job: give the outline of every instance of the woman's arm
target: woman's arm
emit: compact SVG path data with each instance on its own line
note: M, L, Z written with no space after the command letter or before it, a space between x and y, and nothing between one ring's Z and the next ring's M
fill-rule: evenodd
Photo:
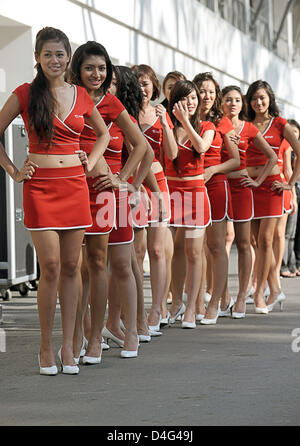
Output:
M96 139L95 143L91 152L87 158L87 168L86 166L87 173L90 173L93 169L97 162L104 153L108 145L110 140L110 136L104 121L96 107L95 106L90 117L86 118L86 122L92 127L96 135Z
M39 167L27 158L26 159L20 171L14 164L10 158L8 157L2 144L0 142L0 164L7 173L17 182L21 182L32 177L36 167ZM0 136L2 136L7 128L11 123L20 113L20 108L19 101L16 95L12 94L8 99L0 112Z
M296 161L294 165L294 169L292 174L288 181L288 185L283 183L275 181L273 184L273 188L279 191L285 189L292 190L300 173L300 144L295 135L290 124L287 123L284 128L283 135L284 137L289 143L296 156Z
M133 181L132 184L135 188L137 191L148 174L150 172L152 163L154 159L154 153L152 148L146 139L145 139L147 147L147 149L145 154L139 166L134 175Z
M194 149L199 153L205 153L209 148L213 139L213 137L209 143L210 138L205 140L195 131L190 122L189 117L188 108L186 104L180 101L174 105L173 113L180 123L186 132L188 137L191 142ZM214 133L211 129L212 134Z
M224 139L224 144L227 151L230 159L224 162L214 166L209 167L205 170L204 177L206 183L214 174L221 173L226 174L239 167L240 163L240 159L237 145L233 141L232 139L235 134L234 129L225 134Z
M264 166L260 174L255 181L248 176L241 180L241 185L248 186L257 187L262 184L262 183L271 172L273 168L277 162L277 157L275 153L271 147L262 136L261 132L258 132L254 139L254 143L257 148L261 150L261 152L267 157L267 162Z
M122 168L119 177L121 181L127 181L132 174L135 170L145 154L147 150L147 147L145 139L142 133L136 124L133 123L127 111L124 109L115 121L115 124L119 127L125 136L125 140L132 146L132 150L130 151L129 156L125 164Z
M160 121L163 131L162 146L163 153L165 153L168 159L173 160L177 157L178 153L178 146L175 139L173 131L170 127L167 121L166 114L166 109L162 104L158 104L155 108L157 116L159 116Z

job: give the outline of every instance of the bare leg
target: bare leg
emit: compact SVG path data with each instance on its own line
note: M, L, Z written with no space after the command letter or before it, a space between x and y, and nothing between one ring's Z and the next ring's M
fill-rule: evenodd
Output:
M212 319L216 317L220 298L224 295L227 286L228 268L228 258L225 245L226 229L226 219L220 222L214 222L211 226L207 228L207 244L213 260L213 287L212 296L206 310L205 318ZM224 302L224 310L229 303Z
M234 223L235 232L236 244L238 252L238 267L239 285L239 289L236 301L234 308L234 311L238 313L243 313L245 310L245 305L246 295L250 278L252 266L252 259L250 247L250 235L251 221L247 222Z
M86 237L87 259L89 271L90 287L91 328L91 333L86 353L87 356L99 357L101 350L102 330L103 330L106 308L108 287L107 260L107 250L109 234L103 235L89 235Z
M252 220L252 224L251 227L257 243L256 259L257 277L257 283L256 290L253 296L255 303L256 307L261 308L265 308L266 306L264 300L264 292L265 286L270 270L272 259L272 253L273 237L276 224L276 218L266 218L264 219L256 220Z
M135 227L134 249L135 247L136 256L138 263L142 275L142 277L144 272L143 269L143 263L147 247L145 229L136 229Z
M143 277L139 268L134 247L132 245L131 252L131 259L132 269L135 279L137 291L137 326L138 334L149 335L148 326L145 310L144 303L143 281Z
M174 317L179 310L182 304L182 298L186 276L186 267L185 244L185 228L172 228L173 237L174 241L174 252L172 260L172 273L171 282L172 300L172 304L170 310L171 317Z
M31 231L32 238L38 257L40 269L40 275L37 294L37 300L41 333L40 362L42 367L49 367L55 364L55 359L52 341L52 333L55 313L56 309L57 295L60 271L60 255L59 236L57 232L53 231Z
M63 362L66 365L75 365L73 349L73 340L78 300L78 295L79 257L84 234L84 230L69 230L65 231L59 231L60 243L60 248L61 268L59 290L59 297L61 309L61 314L63 334L62 350L61 351Z
M131 260L131 244L125 244L123 245L109 246L111 271L112 270L113 283L117 285L117 290L125 318L126 324L124 350L136 350L138 341L137 338L137 294L135 278L132 271ZM120 320L120 312L117 307L117 316L119 322Z
M187 302L186 309L184 315L184 321L191 322L195 322L195 314L196 300L199 292L201 279L202 261L202 253L203 241L205 230L203 229L194 229L190 230L185 229L185 249L187 264L186 286L187 296Z
M206 270L207 264L204 245L204 241L203 243L202 250L202 258L201 275L201 279L199 291L196 302L196 314L199 314L204 315L205 313L205 306L204 297L206 278Z
M165 289L164 296L161 307L161 314L164 319L167 315L167 301L170 288L172 271L172 266L171 268L174 248L172 235L170 229L166 227L166 240L165 247L166 269L166 285Z
M150 276L152 295L152 305L148 317L148 325L152 326L157 325L159 321L161 304L164 296L166 280L165 246L164 241L165 241L166 227L163 223L158 223L158 226L150 226L147 230L147 244L150 263Z
M278 219L274 233L273 246L273 251L275 259L275 264L276 272L278 276L278 280L280 280L280 270L282 262L284 252L285 244L285 233L288 216L288 214L285 214L278 218ZM272 282L271 285L271 287L269 282L270 290L272 290Z

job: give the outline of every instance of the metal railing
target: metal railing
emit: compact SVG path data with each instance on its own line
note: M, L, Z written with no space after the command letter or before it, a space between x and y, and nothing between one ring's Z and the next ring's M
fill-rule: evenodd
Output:
M275 36L276 30L270 29L270 25L268 19L258 13L258 8L255 9L247 5L248 2L241 0L198 0L198 2L204 5L208 8L221 16L225 20L244 33L249 35L253 40L277 54L281 58L288 61L290 57L289 53L288 40L287 36L283 31L278 39L278 43L276 48L273 48L273 40Z

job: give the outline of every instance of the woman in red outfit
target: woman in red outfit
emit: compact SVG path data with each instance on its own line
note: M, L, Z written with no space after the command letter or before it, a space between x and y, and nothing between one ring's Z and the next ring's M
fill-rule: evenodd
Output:
M170 201L168 187L162 165L162 151L166 151L171 146L175 147L176 143L171 129L173 126L165 108L160 104L154 107L151 102L158 98L160 93L160 85L156 75L152 68L147 65L140 65L132 67L139 80L143 93L143 107L139 115L139 122L144 135L153 149L155 157L151 169L155 176L165 203L166 215L162 222L159 221L157 196L152 194L150 190L146 187L148 193L150 198L152 208L148 218L147 239L147 246L150 262L150 275L152 295L152 305L148 317L148 323L150 331L158 331L160 327L161 313L161 305L165 294L166 282L165 238L166 236L166 223L170 218ZM144 231L140 229L139 234L136 230L135 246L142 245L143 239ZM145 250L138 249L137 252L138 259L141 266L145 254Z
M165 152L166 159L165 164L171 199L171 217L170 224L173 234L178 231L184 231L184 247L186 259L186 283L187 303L182 321L182 328L196 328L195 311L195 305L200 285L202 264L201 266L203 242L206 227L211 223L210 206L206 188L204 184L204 153L209 149L215 134L215 125L208 121L200 121L200 102L199 93L194 83L187 81L177 81L171 92L169 107L174 128L173 132L177 143L176 150Z
M96 364L101 362L101 344L108 290L107 269L107 251L109 235L115 224L116 212L116 205L115 196L109 179L106 188L101 175L107 176L107 169L111 170L113 180L116 188L120 186L129 189L130 187L127 180L143 157L147 149L143 136L137 127L133 123L124 107L118 99L107 92L111 82L112 74L112 65L109 57L104 47L97 42L90 41L78 47L73 56L71 64L70 79L76 84L84 86L91 97L107 126L111 126L113 121L126 137L133 148L124 167L121 163L119 140L111 139L104 154L105 164L100 163L96 165L88 182L93 226L87 230L85 239L86 245L90 285L91 333L83 362L87 364ZM94 130L86 123L80 139L81 148L88 153L95 138ZM137 335L136 331L128 334L125 340L124 351L137 351Z
M224 114L231 120L236 134L240 136L238 146L240 157L240 166L233 171L228 173L227 176L231 192L234 228L236 245L238 250L238 261L239 289L232 315L235 318L241 318L245 317L246 307L245 303L247 290L252 268L252 259L250 245L250 237L251 221L254 215L253 197L252 188L258 187L270 173L277 161L276 156L272 149L255 126L250 122L245 121L246 111L246 103L240 88L236 86L227 86L222 91L223 101L222 106ZM259 176L256 180L249 183L248 173L246 167L246 156L249 145L252 141L267 158L266 169ZM222 157L223 162L229 158L224 150ZM247 187L243 185L246 176L248 180Z
M37 253L41 273L38 290L38 303L41 331L41 344L39 357L41 374L49 375L57 373L52 344L52 331L58 291L61 307L63 334L63 340L59 355L63 373L76 374L80 371L73 358L73 339L77 302L78 289L77 275L78 261L85 229L92 223L89 205L89 196L82 163L78 156L79 150L79 137L86 121L95 131L95 140L88 157L83 156L87 174L91 172L98 159L103 153L109 140L105 125L93 102L84 89L64 82L64 73L70 60L71 52L69 41L62 31L47 27L37 33L35 52L37 75L31 84L24 84L17 88L7 101L0 114L0 133L2 133L16 116L21 112L29 137L29 156L20 172L13 164L0 144L0 164L16 182L23 182L24 224L30 231Z
M277 156L284 137L290 143L297 156L297 162L291 177L287 184L281 180L279 165L275 166L261 185L253 191L254 197L254 218L252 222L252 229L257 245L256 263L257 267L257 283L256 290L253 296L257 313L266 314L271 311L276 303L282 304L285 298L281 290L274 257L272 253L272 247L274 232L278 217L282 216L284 211L283 193L284 189L292 190L300 171L300 146L290 126L285 119L280 117L273 90L269 84L265 81L258 80L250 85L246 95L249 120L258 128ZM266 157L251 143L247 152L247 168L249 176L256 180L266 168ZM263 295L267 278L270 289L270 294L266 304Z
M228 270L228 258L225 244L227 225L227 218L232 219L233 215L232 213L231 196L226 174L238 167L240 162L238 150L236 144L230 139L236 135L231 121L223 115L221 108L221 94L219 86L211 73L200 73L193 79L199 90L200 96L201 118L203 121L210 120L216 125L216 133L213 141L208 151L206 152L204 161L206 185L211 205L212 219L212 225L207 228L207 244L211 259L212 264L213 286L212 296L205 312L205 316L199 323L206 324L215 324L219 315L226 315L234 301L227 302L225 298L221 300L221 311L219 311L219 302L222 296L226 294ZM228 153L228 160L221 163L221 152L223 147Z

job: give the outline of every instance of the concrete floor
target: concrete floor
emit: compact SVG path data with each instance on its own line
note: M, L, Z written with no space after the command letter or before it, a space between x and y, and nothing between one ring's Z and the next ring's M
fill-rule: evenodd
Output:
M190 426L284 426L299 425L300 417L300 350L300 341L293 335L293 331L300 326L300 278L282 279L282 288L288 298L282 313L277 307L268 315L255 315L253 305L247 305L247 314L245 320L234 320L230 317L220 318L215 326L198 326L193 330L182 330L178 321L171 327L163 328L163 336L155 338L148 344L141 344L138 359L120 359L120 349L112 343L109 351L103 353L102 363L98 366L81 366L79 376L68 376L60 373L54 377L40 376L38 372L39 326L35 292L24 298L15 293L12 301L2 302L4 322L1 326L0 351L5 345L5 351L0 352L0 425L17 426ZM236 254L234 248L230 258L229 290L234 298L237 289ZM54 335L55 345L58 351L61 339L59 307L57 307ZM145 278L145 297L146 307L150 305L149 278Z

